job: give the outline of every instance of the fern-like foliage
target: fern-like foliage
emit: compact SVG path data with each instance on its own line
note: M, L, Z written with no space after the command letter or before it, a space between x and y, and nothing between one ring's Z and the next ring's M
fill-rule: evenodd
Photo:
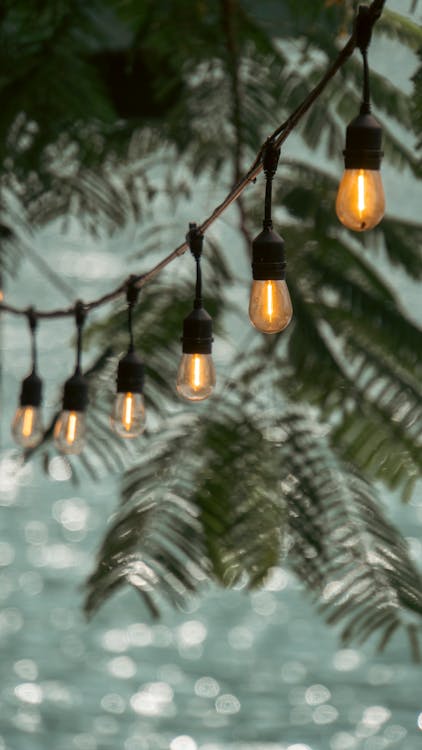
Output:
M382 648L398 627L409 627L412 634L422 612L421 581L399 533L387 521L367 480L377 479L409 496L422 467L420 437L422 406L419 363L415 355L421 347L421 332L403 313L391 288L369 259L367 237L352 238L337 225L332 206L338 178L299 160L285 162L276 200L288 212L284 234L289 252L288 281L295 311L294 323L282 337L255 338L247 356L233 344L228 369L232 376L216 400L185 410L174 405L173 383L177 366L180 323L190 306L191 290L182 277L144 289L135 319L136 339L147 365L147 405L151 425L138 456L109 432L108 421L117 358L126 347L125 312L119 309L91 329L87 342L95 341L101 353L88 373L93 393L87 451L72 464L94 474L125 469L121 505L101 547L97 567L88 583L87 612L92 614L110 594L129 583L139 591L151 613L156 616L161 598L176 606L210 580L225 586L258 586L288 548L287 561L311 592L328 621L341 624L343 641L363 640L376 631ZM90 232L100 225L111 230L142 218L144 227L160 224L148 237L148 252L162 239L161 222L155 222L155 195L188 193L198 172L208 169L223 179L227 162L237 174L275 123L281 121L308 93L338 51L338 33L351 23L353 3L267 2L104 2L97 0L89 10L81 0L61 0L38 15L22 0L6 5L1 18L3 91L9 94L0 129L9 151L1 184L3 191L18 191L33 222L72 216L85 217ZM340 159L345 125L356 113L361 93L361 64L353 58L324 92L301 125L303 143ZM375 73L371 79L376 113L384 125L386 158L399 169L406 166L418 177L420 165L389 122L417 131L419 103L412 114L405 95ZM421 278L420 225L388 217L371 236L371 248L415 279ZM223 333L220 313L232 280L221 252L213 243L207 249L207 306L215 319L217 335ZM380 29L415 49L419 30L396 14L386 14ZM241 218L244 238L261 222L262 204L246 198L249 219ZM154 167L167 159L171 161L166 188L154 181ZM54 90L63 90L63 97L51 96L44 86L55 66ZM182 157L186 175L174 178L174 162ZM110 29L119 31L120 48L110 44ZM54 421L39 450L48 451ZM92 19L107 19L100 35Z
M180 598L202 588L205 577L228 587L241 582L251 588L262 582L271 567L279 563L285 536L288 549L286 561L304 583L329 623L342 623L342 641L363 640L377 632L382 648L398 627L413 626L422 613L422 579L409 556L403 537L385 518L373 489L355 470L339 461L322 435L321 424L303 411L284 404L282 417L272 411L252 423L230 396L198 418L170 420L162 432L149 440L142 461L124 477L122 503L100 549L97 568L89 580L85 610L91 615L113 591L127 583L135 587L155 614L160 596L177 605Z

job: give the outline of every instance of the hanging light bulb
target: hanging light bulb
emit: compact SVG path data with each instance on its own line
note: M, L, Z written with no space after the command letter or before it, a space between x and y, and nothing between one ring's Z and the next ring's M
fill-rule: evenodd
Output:
M214 389L216 382L216 376L215 369L211 354L212 346L212 319L203 308L195 308L183 321L183 332L182 341L183 351L178 370L176 387L178 392L185 400L198 401L208 398Z
M117 392L111 416L111 426L115 433L124 438L135 438L144 432L146 419L143 392L144 372L143 363L134 350L134 345L132 325L132 311L139 294L139 289L135 286L136 277L131 276L127 285L128 319L128 323L130 338L130 344L127 354L119 361L117 377Z
M252 261L253 279L250 296L249 307L249 315L251 323L260 331L268 334L280 332L286 328L291 320L293 312L291 301L285 278L285 261L284 240L272 228L271 210L272 190L272 181L277 168L279 156L279 150L270 141L264 153L263 162L266 179L265 210L265 216L263 224L263 230L254 240L252 246Z
M374 228L383 218L385 210L385 196L380 172L382 132L381 127L372 115L368 113L361 114L350 123L346 130L345 169L340 183L336 201L336 213L343 225L354 231L365 231Z
M37 367L37 358L35 334L37 319L33 308L30 308L27 313L31 335L32 357L32 370L29 376L22 381L19 405L15 414L11 427L13 437L17 444L24 448L34 448L41 442L43 435L43 426L40 408L42 397L42 382L36 371Z
M385 210L385 196L380 171L382 152L382 131L381 127L370 111L369 69L368 71L367 52L373 27L368 22L368 8L361 5L356 21L356 29L357 45L362 53L364 74L363 97L360 113L348 126L346 132L346 143L344 152L345 168L339 187L336 200L336 213L342 224L353 231L361 232L374 228L383 218Z
M202 306L202 279L200 263L203 244L203 234L197 229L196 224L190 224L190 228L187 238L192 254L196 262L196 290L193 311L183 320L182 351L183 351L178 370L176 386L178 394L188 401L199 401L208 398L214 389L216 382L216 374L211 354L212 350L212 319Z
M80 365L82 336L82 328L85 318L85 309L82 303L78 302L75 308L75 313L77 328L77 350L76 367L74 373L65 383L63 397L62 410L57 419L54 429L54 440L59 451L65 454L80 454L85 444L86 426L86 410L88 402L88 383L82 374Z
M284 241L277 233L270 229L266 228L253 240L253 279L250 296L249 309L249 316L252 324L260 331L268 334L280 332L286 328L291 320L293 312L292 305L287 285L284 278L285 268Z
M113 429L121 438L133 438L138 436L144 431L146 418L143 394L144 367L141 360L133 350L129 349L126 355L119 361L117 379L117 392L111 416L111 424Z
M11 428L13 437L16 443L24 448L35 448L41 441L44 433L41 412L39 407L41 403L41 392L42 384L40 379L36 374L32 374L23 381L20 401L20 405L16 411Z

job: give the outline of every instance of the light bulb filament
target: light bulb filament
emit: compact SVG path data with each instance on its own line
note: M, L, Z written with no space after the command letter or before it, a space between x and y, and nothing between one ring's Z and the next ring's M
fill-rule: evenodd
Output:
M268 281L266 285L267 287L267 313L269 321L270 321L271 323L274 311L273 295L273 291L272 282Z
M129 431L132 425L132 420L133 402L132 393L127 393L125 399L124 406L123 423L126 430Z
M202 382L201 371L201 360L200 355L195 354L193 360L193 387L197 389L197 388L201 387Z
M74 443L76 436L77 419L77 415L72 411L69 415L67 429L66 439L67 443L72 444Z
M34 417L34 411L32 407L28 407L24 410L22 430L22 435L25 437L30 437L32 433L33 429Z
M358 211L362 214L365 210L366 206L365 205L365 179L362 169L358 176Z

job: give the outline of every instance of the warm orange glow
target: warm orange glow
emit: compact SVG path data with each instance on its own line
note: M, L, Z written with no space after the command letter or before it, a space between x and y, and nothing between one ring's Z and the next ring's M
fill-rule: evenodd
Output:
M257 329L265 333L276 333L285 329L289 323L292 317L292 306L287 286L285 280L254 280L252 284L249 307L249 316L252 323Z
M380 222L384 214L385 206L385 200L380 170L356 169L346 169L340 183L336 201L336 211L339 219L346 227L355 231L365 231L373 228Z
M358 177L358 211L362 214L365 210L365 180L363 170L360 170Z
M271 323L273 315L274 311L273 296L273 285L272 281L267 281L266 283L267 299L267 313L268 319Z
M200 355L195 354L193 357L193 382L192 384L194 388L199 388L202 384L201 363L201 359Z
M128 431L131 429L132 423L133 401L132 393L128 392L125 396L124 406L123 411L123 423L126 430Z
M66 438L67 443L72 444L75 440L76 436L77 420L77 416L75 412L71 412L69 415L67 427Z
M33 429L34 421L34 408L29 406L25 408L23 416L22 433L23 437L30 437L32 433Z
M215 371L212 359L211 354L191 354L183 353L178 372L177 381L177 390L180 395L188 400L196 401L206 399L211 393L215 385Z

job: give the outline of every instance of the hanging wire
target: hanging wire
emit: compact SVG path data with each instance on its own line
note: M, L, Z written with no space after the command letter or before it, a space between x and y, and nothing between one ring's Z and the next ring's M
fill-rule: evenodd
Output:
M134 275L129 277L126 286L126 296L128 307L128 329L130 342L129 345L129 351L134 352L133 318L133 309L138 299L140 290L137 286L137 281L138 277Z
M31 354L32 370L32 374L35 374L37 370L37 351L36 340L37 318L35 310L33 306L30 306L27 311L27 316L31 337Z
M272 222L272 182L277 169L280 153L280 149L270 140L267 144L263 156L263 169L265 174L266 180L264 211L264 219L263 226L267 229L271 229L273 225Z
M86 317L87 313L86 307L82 301L78 300L75 305L74 310L75 319L77 330L77 337L76 360L75 374L81 374L81 364L82 342L82 332Z
M286 140L341 67L345 64L356 48L361 46L358 42L359 26L359 16L365 16L365 27L369 34L369 39L374 25L379 19L382 13L386 0L375 0L368 6L360 6L354 30L348 41L334 61L329 66L321 79L294 111L272 134L259 149L254 161L248 171L230 191L224 199L202 223L197 229L203 234L231 204L238 199L248 185L254 182L263 169L262 158L269 141L279 148ZM136 288L141 288L157 275L162 270L174 260L184 254L189 249L189 242L185 241L177 247L150 270L135 277ZM86 312L104 305L120 297L127 289L127 280L110 292L85 304L84 308ZM37 318L50 319L71 316L75 315L75 305L69 307L52 310L36 310ZM10 304L0 303L0 310L17 315L26 315L26 309L18 308Z
M360 6L355 21L355 25L356 45L359 49L362 55L363 63L363 97L360 112L362 114L370 114L370 89L368 59L368 50L372 36L373 22L370 15L368 6Z
M203 249L203 242L204 238L203 234L195 223L189 223L189 231L187 235L187 241L191 252L196 262L196 279L195 294L194 307L198 308L202 307L202 281L201 260Z

